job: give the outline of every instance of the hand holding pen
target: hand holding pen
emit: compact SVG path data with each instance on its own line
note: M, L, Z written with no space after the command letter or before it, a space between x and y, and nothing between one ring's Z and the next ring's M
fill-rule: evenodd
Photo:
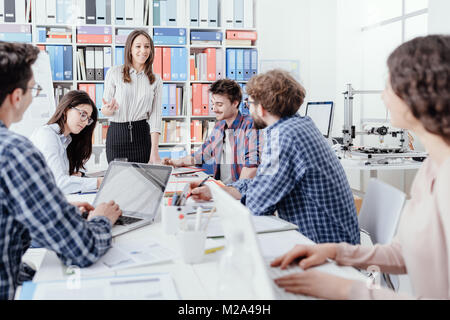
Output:
M200 182L191 182L190 185L190 191L189 196L193 196L191 197L196 201L202 200L205 201L210 201L212 198L211 191L210 193L209 187L205 186L205 182L209 179L209 176Z

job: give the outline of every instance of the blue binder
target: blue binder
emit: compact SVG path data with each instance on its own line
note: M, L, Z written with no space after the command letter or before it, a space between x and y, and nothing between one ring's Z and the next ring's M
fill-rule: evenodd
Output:
M95 100L96 107L98 111L98 118L102 118L104 117L101 112L102 105L102 101L104 89L104 84L96 84L96 102Z
M251 54L250 50L246 49L244 49L244 81L248 81L251 77Z
M116 47L115 50L115 65L123 65L124 63L124 47Z
M96 0L96 23L99 24L103 25L106 24L106 0Z
M167 0L167 25L170 26L176 26L177 24L177 0Z
M184 36L164 36L156 35L153 37L154 45L185 45L186 43L186 37Z
M46 50L49 56L51 69L52 71L52 79L55 80L56 80L55 56L55 46L46 46Z
M191 31L191 41L193 40L206 41L221 41L223 40L223 36L222 32L208 31Z
M64 46L63 49L64 55L63 53L64 69L64 80L73 80L73 57L72 46Z
M168 36L185 37L186 35L186 29L184 28L154 28L154 36Z
M64 80L64 57L63 46L55 46L55 79L56 81L60 81Z
M169 115L171 116L175 116L176 114L176 84L169 84Z
M199 0L190 0L190 26L198 27L199 25ZM229 1L231 0L227 0Z
M169 116L169 84L163 84L162 101L162 116Z
M258 53L256 49L251 49L251 77L255 76L257 74L258 70Z
M236 80L236 49L227 49L226 52L226 74L227 78L234 80Z
M171 80L174 81L178 81L179 79L178 62L178 51L180 48L171 47Z
M236 49L236 79L234 80L240 81L244 81L244 50L242 49Z
M187 67L187 59L188 57L186 48L179 48L178 54L179 53L178 59L179 65L178 64L179 80L182 81L186 81L188 77L187 72L188 72Z
M66 23L65 20L66 16L65 15L64 0L56 0L56 23L62 24Z
M119 25L124 25L125 23L125 0L116 0L115 2L115 6L116 24Z
M46 42L46 28L44 27L37 27L38 37L38 41L41 42Z

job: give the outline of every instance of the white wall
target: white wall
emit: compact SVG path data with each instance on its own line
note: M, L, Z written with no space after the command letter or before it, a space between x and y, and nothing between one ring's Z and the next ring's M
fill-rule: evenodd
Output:
M429 34L436 34L441 33L446 34L450 34L450 19L449 21L450 13L450 0L429 0L429 11L428 28Z

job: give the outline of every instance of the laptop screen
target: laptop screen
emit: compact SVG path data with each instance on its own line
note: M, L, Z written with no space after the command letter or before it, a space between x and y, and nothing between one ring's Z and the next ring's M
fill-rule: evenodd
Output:
M112 161L110 165L94 202L94 206L104 202L115 201L120 207L123 212L129 214L154 214L158 209L171 173L171 167L136 163L120 162Z
M308 102L305 115L310 117L318 128L324 137L328 138L331 130L333 117L333 102L329 101L325 102Z

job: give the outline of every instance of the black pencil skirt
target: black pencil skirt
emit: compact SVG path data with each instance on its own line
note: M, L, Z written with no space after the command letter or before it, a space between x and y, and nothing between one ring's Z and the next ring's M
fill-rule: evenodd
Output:
M151 147L150 128L146 119L138 121L121 123L111 122L107 133L106 142L106 151L108 163L118 158L127 158L128 162L148 163L150 157Z

